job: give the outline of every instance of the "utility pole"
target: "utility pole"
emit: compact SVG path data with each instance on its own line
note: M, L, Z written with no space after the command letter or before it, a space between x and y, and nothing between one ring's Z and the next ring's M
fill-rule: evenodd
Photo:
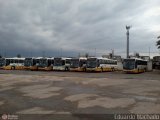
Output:
M130 30L131 26L126 26L127 34L126 32L127 38L127 52L126 55L127 53L126 57L129 58L129 28Z
M149 48L149 60L150 58L150 46Z
M95 58L96 56L96 47L95 49Z

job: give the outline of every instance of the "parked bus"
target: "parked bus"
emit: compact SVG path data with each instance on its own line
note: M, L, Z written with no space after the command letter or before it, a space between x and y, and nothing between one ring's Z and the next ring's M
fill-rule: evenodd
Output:
M53 70L54 58L41 58L39 59L38 70L50 71Z
M70 71L86 71L86 66L87 58L72 58L70 62L71 62L70 65Z
M25 58L20 58L15 57L11 58L5 58L5 64L3 68L6 70L23 70L24 68L24 62Z
M31 71L35 70L38 70L39 60L43 57L39 57L35 58L33 57L31 58L25 58L24 65L24 69L27 70L33 70Z
M159 69L160 71L160 56L154 56L153 59L153 69Z
M94 57L92 58L88 58L87 61L86 67L86 71L93 71L97 72L110 71L114 71L118 69L117 62L117 60L114 60L106 58L99 57L99 58Z
M142 59L136 58L127 58L129 59L124 59L123 64L123 71L127 73L141 73L146 71L147 69L147 61Z
M60 57L62 58L54 58L54 61L53 70L58 71L69 71L70 69L70 64L71 58L66 58Z
M3 68L5 65L5 58L0 58L0 69L4 69Z

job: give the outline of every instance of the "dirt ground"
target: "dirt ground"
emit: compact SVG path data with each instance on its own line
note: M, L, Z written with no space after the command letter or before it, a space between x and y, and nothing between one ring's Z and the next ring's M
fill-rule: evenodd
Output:
M13 114L17 115L22 116L23 119L30 119L38 116L42 116L46 115L47 120L54 115L60 115L56 118L64 116L64 119L67 119L67 116L72 116L71 118L75 119L84 118L79 115L96 115L100 116L108 114L124 114L128 113L133 114L160 114L160 72L158 71L148 72L140 74L126 74L122 72L109 72L99 73L65 72L59 72L25 71L8 71L0 70L0 114Z

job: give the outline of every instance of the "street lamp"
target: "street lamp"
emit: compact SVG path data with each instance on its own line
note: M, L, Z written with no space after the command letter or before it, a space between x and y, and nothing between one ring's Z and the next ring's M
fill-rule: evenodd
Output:
M126 32L127 38L127 54L126 52L127 56L126 54L127 58L129 58L129 28L130 30L131 26L126 26L127 34Z

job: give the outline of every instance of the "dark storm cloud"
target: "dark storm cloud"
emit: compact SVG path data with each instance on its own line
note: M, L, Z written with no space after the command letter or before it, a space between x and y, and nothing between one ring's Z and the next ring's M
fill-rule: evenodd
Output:
M99 54L99 55L104 54L111 50L111 49L115 49L115 53L123 55L125 53L126 39L126 32L125 25L132 25L130 32L130 40L131 52L137 51L144 52L148 51L148 47L152 47L154 52L156 49L155 44L156 38L160 32L160 28L159 24L160 18L160 10L158 6L160 2L159 0L136 0L132 1L124 0L82 0L78 1L74 0L29 0L25 1L17 0L0 0L0 51L7 51L9 55L14 55L18 52L21 52L21 54L28 55L32 52L35 55L41 55L44 50L48 56L60 55L60 51L63 51L63 55L69 55L74 56L79 53L83 53L88 52L94 54L95 48Z

